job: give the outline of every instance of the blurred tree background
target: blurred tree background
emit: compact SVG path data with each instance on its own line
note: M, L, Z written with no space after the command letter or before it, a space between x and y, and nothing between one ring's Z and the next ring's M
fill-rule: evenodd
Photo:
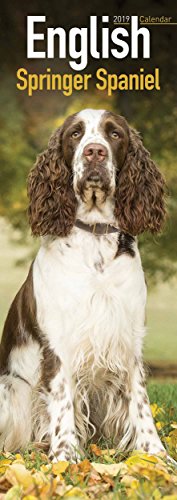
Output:
M176 93L177 71L177 26L148 26L151 34L151 58L147 60L131 60L129 57L120 61L110 57L109 61L100 61L89 58L88 67L83 71L95 75L97 68L103 66L111 73L122 73L137 72L141 66L148 72L153 72L155 67L159 67L160 75L161 91L118 91L108 98L106 92L96 91L94 84L88 92L76 92L70 97L63 96L62 92L42 91L35 92L32 97L28 97L26 92L22 92L16 89L16 72L19 67L25 67L28 71L36 73L44 72L48 66L56 73L72 73L67 61L56 58L52 60L26 60L26 15L47 15L47 26L63 26L67 31L73 26L88 26L88 15L97 15L110 14L110 28L113 28L112 15L129 15L174 16L173 20L177 22L175 15L175 6L162 0L150 1L145 5L139 0L135 0L132 7L132 2L111 0L107 9L103 9L101 0L92 0L91 5L75 0L71 4L69 0L62 1L54 0L31 0L30 5L16 0L12 2L8 1L1 6L1 23L0 27L1 39L0 49L1 67L0 118L0 166L0 215L8 221L18 232L19 239L25 242L29 234L27 213L26 178L37 154L46 147L50 134L64 120L67 115L87 107L110 109L117 113L124 115L131 125L140 131L145 145L165 176L168 188L168 217L164 233L159 237L144 235L140 237L141 254L147 278L151 284L170 279L177 272L177 240L176 236L177 220L177 183L176 166L177 144L177 110ZM99 29L98 40L99 45L101 37ZM102 17L98 18L100 28ZM39 50L46 50L41 44Z

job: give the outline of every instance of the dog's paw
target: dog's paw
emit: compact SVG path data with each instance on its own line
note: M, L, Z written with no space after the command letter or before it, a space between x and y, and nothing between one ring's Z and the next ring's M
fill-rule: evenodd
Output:
M50 451L48 456L49 460L53 463L55 463L59 461L66 461L72 463L77 463L81 461L81 455L79 452L79 451L72 449L68 449L66 450L59 450L56 452L55 452L52 450Z

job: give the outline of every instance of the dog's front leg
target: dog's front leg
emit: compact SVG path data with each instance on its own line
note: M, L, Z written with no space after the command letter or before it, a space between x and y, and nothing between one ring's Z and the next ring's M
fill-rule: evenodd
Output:
M140 360L135 362L133 377L132 380L132 385L130 405L129 410L130 418L134 428L135 432L135 449L144 451L152 454L156 454L162 451L164 452L166 451L158 435L153 419L148 396L145 385L145 377L143 367Z
M47 406L47 411L49 419L49 426L48 431L50 442L49 458L53 461L64 460L77 461L78 444L76 436L76 432L74 418L74 412L70 386L65 375L63 367L58 357L50 351L49 358L44 359L43 383L46 396Z

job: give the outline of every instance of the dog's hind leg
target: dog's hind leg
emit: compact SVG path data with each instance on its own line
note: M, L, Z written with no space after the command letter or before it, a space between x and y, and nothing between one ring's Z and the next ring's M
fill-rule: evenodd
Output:
M25 447L30 440L31 432L31 392L32 390L29 384L18 377L9 374L1 377L0 380L0 449L13 452L20 448Z
M7 371L0 376L0 448L10 452L15 451L20 448L24 448L30 441L32 433L32 392L37 384L40 372L40 349L38 343L29 340L27 344L19 347L16 346L11 352L9 358Z

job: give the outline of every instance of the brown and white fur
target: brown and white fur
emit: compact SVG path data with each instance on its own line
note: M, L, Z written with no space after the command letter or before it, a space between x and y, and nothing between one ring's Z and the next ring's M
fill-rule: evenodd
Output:
M50 140L48 148L39 157L29 176L28 192L30 200L29 217L33 235L41 235L41 247L30 269L28 277L12 303L3 332L0 355L0 447L10 451L25 447L31 440L40 441L48 438L50 445L49 457L53 460L75 459L79 447L85 446L89 439L97 439L102 436L113 441L119 450L138 449L157 454L163 449L153 421L145 386L142 358L142 343L145 332L146 287L137 242L137 234L147 230L159 232L165 216L164 199L164 180L143 145L138 133L129 126L124 118L102 110L87 110L67 118L62 127L56 131ZM104 223L115 225L119 232L98 235L75 226L76 218L87 224Z

